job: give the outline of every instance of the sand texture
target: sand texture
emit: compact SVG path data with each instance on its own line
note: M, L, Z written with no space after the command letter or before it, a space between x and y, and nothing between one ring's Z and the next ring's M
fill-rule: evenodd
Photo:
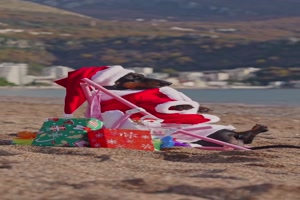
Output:
M44 120L49 117L61 117L63 110L63 99L0 97L1 120L0 139L0 182L1 200L16 199L26 200L45 199L63 199L112 200L119 199L123 200L164 199L177 200L220 199L275 199L294 200L300 198L300 149L292 148L278 148L248 151L212 151L184 148L174 148L158 152L150 152L122 149L108 149L45 147L6 145L19 131L37 131L41 126ZM252 146L285 144L292 145L300 145L300 107L291 107L235 105L222 105L212 104L208 106L214 110L212 113L222 118L220 124L235 126L239 130L249 129L257 123L267 125L270 131L257 136ZM84 106L74 113L78 117L83 116Z

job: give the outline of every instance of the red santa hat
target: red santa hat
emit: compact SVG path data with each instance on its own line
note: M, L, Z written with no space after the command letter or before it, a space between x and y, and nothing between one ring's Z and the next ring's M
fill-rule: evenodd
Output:
M124 67L118 65L114 66L110 66L90 67L84 67L77 70L72 71L68 73L68 77L54 81L58 84L66 88L66 92L64 110L65 114L71 114L84 103L86 99L82 90L80 84L83 78L88 78L102 86L113 86L117 80L125 75L134 71L122 68Z

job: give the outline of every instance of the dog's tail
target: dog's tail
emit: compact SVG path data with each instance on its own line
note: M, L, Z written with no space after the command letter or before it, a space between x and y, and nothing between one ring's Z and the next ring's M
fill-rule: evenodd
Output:
M249 148L252 150L259 150L263 149L278 148L293 148L300 149L300 146L292 145L269 145L265 146L251 147Z

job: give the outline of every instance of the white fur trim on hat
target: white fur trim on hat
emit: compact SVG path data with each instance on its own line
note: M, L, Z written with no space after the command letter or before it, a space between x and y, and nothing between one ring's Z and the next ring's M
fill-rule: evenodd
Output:
M170 98L174 100L180 100L184 101L193 102L193 100L192 99L181 92L178 91L173 88L166 86L161 88L160 87L159 91L164 94Z
M191 101L170 101L165 103L159 104L155 107L155 109L156 111L161 113L170 114L178 113L181 114L196 114L199 108L199 104L197 102ZM179 111L177 110L169 110L170 107L180 105L188 105L186 104L193 106L193 108L192 109Z
M99 71L91 77L91 80L97 83L102 86L112 86L115 84L115 80L116 81L125 75L129 73L135 72L132 70L124 69L123 67L119 65L114 65L116 66L109 66L109 68Z

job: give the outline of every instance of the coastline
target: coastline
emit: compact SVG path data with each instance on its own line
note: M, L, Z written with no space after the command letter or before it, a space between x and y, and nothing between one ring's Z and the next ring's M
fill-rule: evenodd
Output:
M300 89L190 89L186 89L182 88L177 90L183 93L189 97L193 100L198 102L202 105L213 104L224 104L228 105L233 104L237 105L260 106L270 107L271 106L300 106ZM57 87L46 87L46 89L42 88L33 87L31 88L0 88L0 96L2 99L13 98L17 99L19 95L19 97L23 99L34 98L47 98L52 99L59 98L64 99L66 91L63 87L55 88Z
M0 89L66 89L60 86L0 86Z
M230 89L300 89L300 88L296 88L292 87L288 88L284 88L269 86L236 86L218 87L197 87L179 86L171 86L175 89L204 89L202 90L209 89L225 89L223 90ZM58 85L54 85L50 86L0 86L0 89L65 89L65 88Z
M29 104L50 104L63 105L64 103L64 97L35 97L15 96L8 96L0 95L0 102L22 103ZM245 107L252 108L250 107L263 108L300 108L300 105L288 105L258 104L238 103L227 103L203 102L199 102L199 104L208 106L219 107L227 106L228 107Z
M254 117L255 115L260 116L265 116L263 117L269 116L284 117L289 116L295 118L296 121L300 116L300 105L282 105L260 104L234 103L220 103L202 102L198 103L203 106L208 107L213 110L209 114L220 116L226 116L226 114L234 114L246 116L250 116ZM64 97L31 97L9 96L0 96L0 103L7 103L9 107L9 105L25 105L42 106L40 107L49 106L55 106L60 112L59 116L62 116L63 113ZM87 103L85 102L74 114L80 117L83 117L84 110L86 109ZM299 131L300 129L300 121L299 123ZM291 117L289 120L293 120Z

